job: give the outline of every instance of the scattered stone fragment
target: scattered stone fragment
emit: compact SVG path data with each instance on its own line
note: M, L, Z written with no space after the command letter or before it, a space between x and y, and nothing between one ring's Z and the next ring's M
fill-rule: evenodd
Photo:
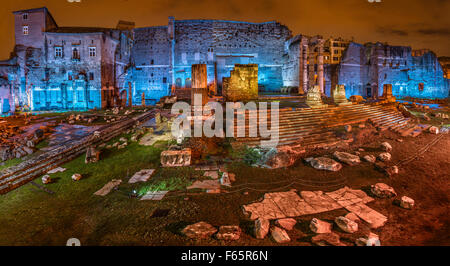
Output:
M180 151L174 150L167 150L162 152L161 155L161 163L163 167L189 166L191 163L191 148L187 148Z
M436 126L432 126L429 128L429 132L433 134L439 134L439 128L435 127Z
M127 142L127 139L123 137L122 137L118 140L121 142Z
M315 158L310 161L311 166L319 170L338 171L342 168L342 165L334 160L329 158L323 157L317 157L319 158Z
M392 146L387 142L383 142L382 144L381 142L381 146L380 144L382 150L386 152L388 152L392 151Z
M33 149L27 146L22 146L22 149L29 155L30 155L35 151Z
M94 163L99 161L100 157L100 151L96 149L92 146L89 146L86 150L85 162L86 164L90 163Z
M286 218L282 219L277 219L275 222L276 225L284 229L289 231L292 230L297 222L295 219L291 218Z
M356 165L360 163L360 157L356 155L351 154L346 152L339 152L337 151L333 153L333 155L334 157L341 162L345 163L351 166L352 166Z
M42 178L42 182L43 184L47 184L51 183L51 179L49 175L44 175Z
M53 169L52 169L47 172L47 174L53 174L58 172L62 172L66 171L66 168L58 167Z
M292 145L286 145L280 146L276 148L273 148L263 156L264 165L266 165L271 168L274 169L285 167L288 167L294 164L301 156L306 150L299 144L294 144Z
M371 232L369 232L368 236L359 238L355 241L355 244L358 246L378 246L382 245L380 243L379 236Z
M217 229L213 226L205 222L202 221L197 223L186 226L181 232L188 237L194 239L206 239L210 237L212 235L217 232Z
M72 179L75 181L79 181L82 177L82 175L77 173L72 175Z
M357 231L358 229L358 224L355 222L345 217L341 216L335 218L335 222L338 226L340 228L345 232L349 233L353 233Z
M361 203L357 203L355 204L349 205L344 208L348 210L348 211L353 212L359 217L367 223L369 224L370 228L374 229L379 227L384 226L387 221L387 217L380 213L372 209L366 205Z
M359 124L358 127L361 128L365 128L365 124Z
M363 158L364 160L371 163L375 163L376 161L376 157L372 155L365 155Z
M349 213L344 216L344 217L354 222L359 222L360 220L358 216L352 212Z
M402 196L404 197L401 197L400 204L401 207L407 209L412 209L414 206L414 200L406 196Z
M237 240L239 239L242 232L241 228L238 226L221 226L220 225L219 230L216 235L216 238L222 240Z
M397 139L396 141L400 143L404 142L403 141L403 139Z
M205 171L204 176L207 177L211 178L212 179L218 179L218 172L216 171Z
M148 181L155 171L155 169L142 169L134 174L129 180L128 183L133 184L131 183L144 182Z
M289 236L286 231L279 227L275 226L274 226L270 228L271 236L274 241L278 243L285 243L291 241L290 237Z
M396 174L398 174L399 171L398 166L390 166L392 167L387 167L385 170L388 175L390 176Z
M391 154L387 152L382 152L384 153L380 153L378 156L378 159L383 162L390 161L391 159Z
M313 237L312 238L311 240L313 244L321 246L331 245L334 246L344 246L346 245L342 243L341 244L339 235L333 232L329 233L321 234L319 234Z
M221 176L220 181L221 185L230 187L231 186L231 182L229 176L227 172L223 172L222 174L222 178Z
M350 125L345 125L344 128L346 132L351 132L352 130L352 126Z
M142 196L140 200L151 200L158 201L163 199L164 197L169 191L149 191L143 196Z
M331 233L332 226L333 225L329 223L316 218L314 218L311 220L310 227L311 231L318 234Z
M268 233L269 231L270 224L269 220L258 218L255 222L255 227L254 229L255 237L259 239L264 239Z
M371 192L376 196L380 198L387 198L394 197L397 195L394 189L386 184L384 183L376 183L376 184L371 186Z
M314 161L314 157L306 157L308 158L304 158L304 161L308 163L310 163L313 159Z
M110 193L112 189L120 185L122 181L123 180L112 179L114 180L112 180L106 184L99 190L94 193L94 195L103 196L105 196Z

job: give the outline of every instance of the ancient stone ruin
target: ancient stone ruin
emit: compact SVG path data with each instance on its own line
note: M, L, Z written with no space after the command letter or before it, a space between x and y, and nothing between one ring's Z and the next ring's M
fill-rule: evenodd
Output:
M167 150L162 152L161 155L161 165L164 167L172 167L189 166L191 163L191 150L188 148L181 150Z
M226 100L235 102L240 101L247 101L256 99L258 96L258 65L254 64L249 64L245 65L241 64L236 64L231 72L229 78L224 78L223 82L222 93Z

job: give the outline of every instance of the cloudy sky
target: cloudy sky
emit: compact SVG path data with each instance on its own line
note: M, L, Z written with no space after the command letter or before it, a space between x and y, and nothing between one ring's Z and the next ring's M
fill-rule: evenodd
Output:
M80 3L72 2L77 0L2 0L2 7L0 11L0 29L3 34L0 37L0 59L6 59L14 46L13 19L12 11L46 6L52 14L59 26L86 26L115 27L119 19L134 21L137 27L141 27L157 25L167 25L168 16L173 16L177 19L218 19L260 22L276 20L289 27L294 34L317 35L351 38L360 43L379 41L397 45L410 45L413 49L428 48L436 52L438 56L450 56L450 0L377 0L382 2L376 4L375 0L78 0Z

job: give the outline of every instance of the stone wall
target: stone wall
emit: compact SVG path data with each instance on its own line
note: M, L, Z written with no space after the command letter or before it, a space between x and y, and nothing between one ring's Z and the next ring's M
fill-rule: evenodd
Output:
M178 86L186 86L190 80L190 65L202 63L207 64L208 84L215 82L221 87L222 78L229 75L235 64L246 64L250 63L257 64L259 68L259 84L266 90L278 90L282 85L282 70L284 50L284 44L291 34L288 28L276 22L256 23L213 20L184 20L175 22L174 68L175 82Z
M171 75L171 49L167 26L139 28L134 30L134 45L132 49L132 63L134 67L127 80L132 82L134 86L133 92L133 98L135 103L140 103L140 96L145 92L146 104L153 104L158 101L161 97L168 95L170 92L169 88L172 82Z
M361 95L365 97L381 96L383 91L383 84L392 84L392 91L394 96L399 97L409 96L423 98L444 98L449 96L449 90L448 81L444 78L442 68L433 52L429 52L419 56L411 56L411 47L385 45L380 43L363 45L351 43L346 51L338 68L338 83L346 85L346 93L347 97L354 95ZM419 89L420 84L423 84L423 89Z

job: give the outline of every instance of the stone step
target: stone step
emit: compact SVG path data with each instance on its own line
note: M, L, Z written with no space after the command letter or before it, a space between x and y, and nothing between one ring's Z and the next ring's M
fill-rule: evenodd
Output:
M362 118L345 121L335 122L332 124L324 124L319 122L322 121L327 121L328 119L326 118L319 121L309 122L302 122L283 124L279 123L279 132L297 130L301 131L302 130L308 130L312 128L319 127L332 127L349 124L358 123L365 121L369 118ZM372 116L373 117L388 117L391 115L387 114L379 114ZM248 134L249 130L248 124L245 128L245 133ZM237 134L237 130L243 128L241 127L235 127L235 131L234 129L235 134Z
M350 112L343 114L335 115L331 114L306 118L299 116L289 119L285 119L285 117L281 117L279 121L279 124L284 124L282 123L286 122L290 124L300 123L309 124L315 121L318 121L323 120L321 121L329 120L330 118L334 119L336 118L337 119L343 117L363 117L367 119L376 115L381 114L386 114L386 112L376 111L370 111L366 112ZM235 128L243 127L237 125L237 121L235 119ZM245 127L248 127L248 120L247 118L245 125ZM268 120L267 123L268 124L272 121Z

